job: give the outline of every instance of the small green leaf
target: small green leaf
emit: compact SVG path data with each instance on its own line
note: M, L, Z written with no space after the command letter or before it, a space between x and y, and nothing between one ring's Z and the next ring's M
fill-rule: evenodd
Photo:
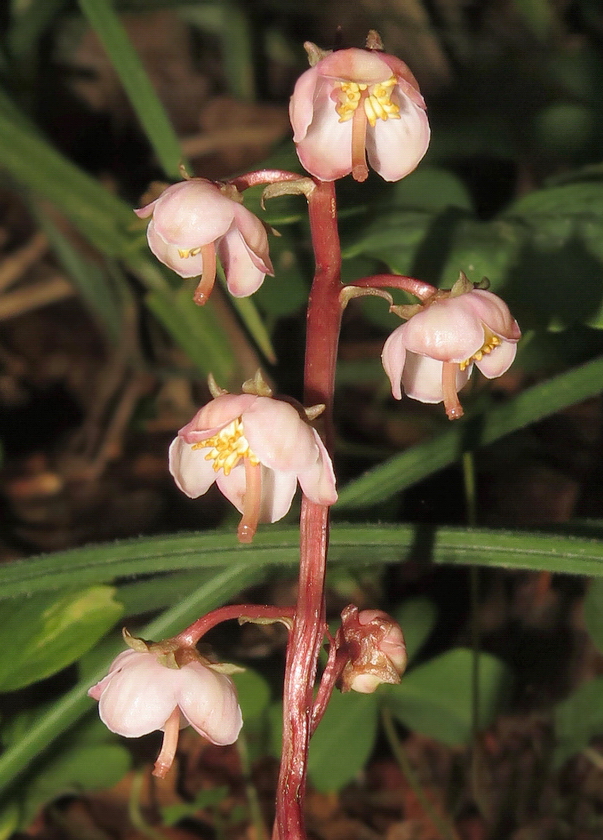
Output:
M308 774L313 785L321 792L337 791L354 778L363 768L373 749L376 736L378 719L378 700L376 694L360 694L353 691L345 694L334 691L324 716L311 740L308 764Z
M434 603L426 598L414 598L404 602L393 612L393 616L402 629L405 641L408 660L409 664L419 651L431 633L437 621L437 609Z
M395 184L383 197L387 203L400 207L436 211L451 206L459 207L468 210L472 210L472 201L466 188L460 179L448 170L430 166L422 166Z
M243 672L234 674L232 678L236 686L239 704L241 708L244 722L257 717L268 707L271 694L269 685L261 675L251 669L247 669Z
M21 823L25 827L41 806L65 794L74 794L111 787L119 782L131 768L131 757L129 751L120 744L77 747L75 746L46 763L27 785Z
M445 653L424 664L413 669L402 678L402 682L383 693L384 701L396 718L410 729L452 746L469 742L472 736L473 654L470 649L456 648ZM479 718L480 729L490 724L499 709L504 692L509 682L509 671L501 661L487 653L479 656L479 695L480 699Z
M554 715L555 732L557 743L554 755L554 763L557 768L570 757L584 749L592 738L603 734L603 677L599 677L579 686L568 698L557 705Z
M123 613L123 606L114 600L114 588L106 586L96 586L82 592L73 592L57 596L39 595L14 601L3 602L0 606L0 648L15 652L10 656L0 658L0 691L12 691L43 679L68 666L97 643Z

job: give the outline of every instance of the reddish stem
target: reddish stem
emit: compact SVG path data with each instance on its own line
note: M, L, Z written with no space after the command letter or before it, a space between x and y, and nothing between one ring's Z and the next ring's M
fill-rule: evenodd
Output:
M243 618L265 620L293 619L295 612L294 608L251 604L236 604L222 607L202 616L187 628L174 637L174 641L183 647L194 647L205 634L211 629L224 621Z
M403 290L424 301L428 300L436 294L438 290L434 287L427 283L408 276L392 274L380 274L362 278L358 280L354 280L350 285L365 288L394 288Z
M305 840L304 805L308 748L312 725L313 691L320 648L323 639L325 620L324 589L329 523L329 508L312 502L303 496L301 517L299 593L294 623L288 644L284 691L283 748L277 795L277 837L281 840ZM305 404L324 403L326 408L322 417L327 448L331 451L333 442L332 411L336 360L341 314L339 302L341 257L337 224L335 191L333 182L319 182L309 197L309 215L316 266L316 272L308 303L305 370Z

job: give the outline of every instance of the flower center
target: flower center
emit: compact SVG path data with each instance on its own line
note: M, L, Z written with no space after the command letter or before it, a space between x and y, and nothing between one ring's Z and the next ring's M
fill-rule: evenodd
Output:
M210 451L206 454L205 459L214 461L213 468L217 473L221 468L227 477L232 469L238 464L241 459L248 459L252 465L259 465L259 459L253 454L245 437L241 418L237 418L212 437L192 445L192 449L210 448Z
M475 361L480 362L484 355L491 353L493 349L501 344L501 339L497 336L493 334L487 335L483 346L469 358L459 363L460 371L464 370Z
M365 115L370 125L374 127L378 119L386 120L391 119L400 119L400 107L391 101L391 93L397 82L396 78L393 74L388 80L371 85L353 82L340 82L340 88L338 92L339 103L335 106L339 117L339 122L346 122L352 118L362 100Z
M200 253L203 247L199 246L186 250L178 249L178 253L179 257L185 259L196 256Z

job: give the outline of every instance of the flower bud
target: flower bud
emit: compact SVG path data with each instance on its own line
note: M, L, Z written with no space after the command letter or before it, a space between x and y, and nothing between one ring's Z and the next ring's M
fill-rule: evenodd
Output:
M338 644L346 646L350 658L343 671L340 680L342 692L352 690L362 693L373 693L381 683L398 684L405 669L407 660L404 640L401 628L387 613L379 610L365 610L358 612L357 606L349 605L342 613L342 625L338 635Z

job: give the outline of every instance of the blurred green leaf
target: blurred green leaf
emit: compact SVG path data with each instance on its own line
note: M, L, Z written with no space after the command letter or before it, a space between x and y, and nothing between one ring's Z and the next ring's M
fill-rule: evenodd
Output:
M323 717L310 743L308 766L308 775L314 787L321 792L338 791L354 778L364 767L373 749L377 732L378 714L378 702L376 694L361 694L352 691L344 694L334 691Z
M473 206L469 193L461 180L448 170L428 165L424 165L396 183L383 197L388 205L431 211L436 211L451 206L458 207L471 211Z
M503 404L492 407L486 413L464 418L429 441L416 445L368 471L342 488L335 509L370 507L458 460L464 452L473 451L531 423L535 422L568 406L600 393L603 380L603 358L600 357L536 385Z
M199 811L217 806L229 795L229 787L223 786L199 791L192 802L180 803L162 807L161 811L163 823L167 826L173 826L181 820L192 816Z
M188 283L176 292L156 289L148 294L146 300L147 305L204 376L212 372L217 381L226 385L232 385L236 367L233 350L211 302L203 307L196 306L192 301L192 293Z
M403 630L408 660L410 664L434 629L437 619L437 609L434 603L426 598L412 598L404 602L393 611L393 616Z
M34 759L41 755L55 740L95 705L87 695L88 688L105 676L112 661L124 649L123 640L106 649L104 662L97 664L95 673L89 674L53 704L48 711L38 716L27 732L0 755L0 791L4 791L13 784ZM191 623L200 615L226 602L242 589L258 580L257 570L247 568L245 564L234 562L225 570L218 574L157 618L139 630L135 628L140 636L149 639L159 640L177 632Z
M554 763L556 767L560 766L569 758L587 747L593 737L603 735L603 677L599 677L577 687L568 698L556 706L554 716L556 744L554 755Z
M468 743L472 735L473 652L469 649L455 648L413 669L402 677L402 682L382 692L383 702L396 718L411 730L433 738L451 746ZM501 661L489 654L479 654L479 728L486 728L500 709L500 704L509 685L510 677L509 671Z
M0 649L18 651L18 656L5 656L0 659L0 691L12 691L43 679L61 670L76 660L96 643L115 623L124 611L122 605L114 600L115 589L107 586L95 586L83 592L69 592L58 597L41 594L0 604Z
M23 810L20 821L21 826L26 827L33 817L42 806L65 794L75 794L108 788L118 783L130 769L132 762L130 753L126 747L119 744L109 744L93 746L81 746L73 744L59 755L45 763L42 769L31 778L23 792L25 793Z
M603 581L594 580L589 583L589 587L583 605L583 612L586 629L599 652L603 653Z
M108 55L111 65L118 75L132 105L166 175L180 180L179 164L184 162L181 147L164 109L156 94L140 59L133 47L123 26L113 7L111 0L78 0L81 9L98 36Z
M269 685L263 677L255 671L247 669L243 672L234 674L232 678L236 686L239 703L241 707L244 722L249 721L261 715L268 707L270 700L271 693Z

